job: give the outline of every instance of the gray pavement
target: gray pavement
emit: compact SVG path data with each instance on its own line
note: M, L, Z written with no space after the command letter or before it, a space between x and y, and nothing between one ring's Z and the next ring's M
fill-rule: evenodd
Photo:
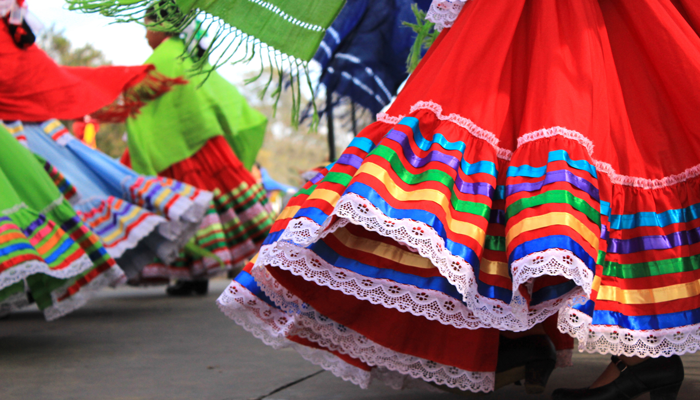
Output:
M27 310L0 321L0 399L91 399L126 400L147 399L280 400L313 399L391 400L460 399L461 395L416 390L396 391L376 383L364 391L305 361L292 350L276 350L269 348L219 312L214 301L229 281L213 280L207 297L171 298L165 296L163 288L124 288L102 291L86 307L48 324L37 310ZM575 354L574 367L553 372L546 395L528 396L521 387L509 386L489 395L489 399L546 399L553 388L585 386L590 383L608 361L606 356ZM700 354L683 357L686 368L686 379L679 400L697 399L700 392ZM268 396L271 392L311 375L313 376Z

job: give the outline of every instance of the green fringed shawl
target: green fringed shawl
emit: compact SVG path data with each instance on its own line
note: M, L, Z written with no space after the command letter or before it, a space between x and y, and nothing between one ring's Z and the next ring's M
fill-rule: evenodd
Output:
M249 106L243 96L228 82L215 71L208 76L202 75L188 76L189 84L174 86L170 92L146 104L135 117L127 119L128 145L133 169L141 174L155 175L174 164L190 157L200 150L207 140L219 135L223 135L247 169L252 166L263 141L267 120L263 115ZM189 57L181 57L185 51L185 42L176 38L170 38L160 44L145 63L155 65L157 71L169 77L186 76L191 73L193 62Z
M196 19L201 23L197 25L211 42L201 60L206 60L216 49L218 57L211 60L212 66L201 61L194 64L194 69L205 72L225 64L235 56L241 57L234 62L247 62L258 56L261 64L271 66L275 71L261 91L264 95L274 80L277 84L272 94L276 108L285 82L289 83L292 94L292 123L298 125L301 106L301 90L302 80L306 81L313 95L314 91L309 77L308 64L318 49L326 31L331 25L344 5L345 0L65 0L71 9L91 13L97 13L116 18L117 22L143 21L144 14L149 5L153 5L163 19L149 28L177 33L181 32ZM187 38L189 49L197 49L191 42L201 40L202 35ZM314 124L318 122L314 103ZM258 79L264 73L261 68L260 75L252 80Z
M345 3L345 0L173 0L167 1L159 0L66 0L70 9L86 12L95 12L108 16L116 17L119 22L138 21L143 18L145 9L153 3L158 8L167 8L169 12L165 22L169 26L166 30L181 32L196 16L223 21L226 32L208 32L218 37L230 34L249 36L281 53L305 62L310 61L318 48L327 28L331 25ZM172 3L177 5L180 12L174 12Z
M301 60L310 61L316 52L324 36L326 30L332 23L344 4L344 0L206 0L176 0L177 5L183 12L188 13L193 10L200 9L220 19L244 33L253 37L283 53Z

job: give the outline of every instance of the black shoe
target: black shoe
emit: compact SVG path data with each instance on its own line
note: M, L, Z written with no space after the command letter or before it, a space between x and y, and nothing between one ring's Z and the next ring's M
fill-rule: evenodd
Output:
M524 381L525 390L529 394L537 394L543 392L550 375L556 365L556 352L549 338L545 335L532 335L514 339L509 339L501 336L499 340L499 347L494 389L495 390L507 385ZM470 396L475 393L467 392L441 385L432 384L445 391Z
M192 282L192 290L198 295L206 295L208 292L208 280L198 280Z
M178 280L175 284L167 287L166 293L171 296L187 296L191 295L194 290L194 282L188 281Z
M548 380L556 365L556 352L554 346L546 335L532 335L514 339L509 339L501 336L499 340L499 350L496 374L495 389L514 383L524 381L525 390L529 394L538 394L544 392Z
M675 400L684 378L684 370L682 362L679 356L675 355L670 357L652 358L630 367L617 357L613 355L612 360L620 371L620 376L609 384L593 389L558 389L553 392L552 400L604 400L633 399L648 392L651 400Z

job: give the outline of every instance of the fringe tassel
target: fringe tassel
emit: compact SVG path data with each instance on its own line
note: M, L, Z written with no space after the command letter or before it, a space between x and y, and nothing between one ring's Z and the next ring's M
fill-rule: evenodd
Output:
M422 58L423 50L427 50L438 36L439 32L434 29L435 24L426 19L426 13L420 9L416 4L412 4L412 10L416 18L416 25L408 22L403 22L403 25L412 28L417 35L414 43L411 48L407 62L407 71L409 74L413 72L418 65Z
M154 70L150 70L143 79L126 89L120 98L113 103L91 114L91 117L96 119L101 122L110 123L115 123L124 122L129 117L135 116L146 103L148 101L155 99L171 90L174 85L181 85L189 82L181 77L171 78L164 75Z
M86 13L97 13L116 18L116 22L134 22L144 25L143 18L148 7L153 6L155 13L165 16L159 24L148 24L146 28L180 34L191 24L197 22L199 30L205 34L192 34L185 38L187 53L182 55L190 57L194 60L193 73L208 75L223 65L232 62L232 64L249 63L257 57L261 65L260 72L254 77L246 80L246 84L255 82L263 76L266 66L271 67L273 71L260 93L261 98L266 95L275 81L276 85L270 94L274 100L273 112L276 111L283 89L288 86L293 92L292 123L295 128L299 126L301 107L301 90L302 74L306 76L305 82L312 96L311 103L315 102L315 92L309 75L308 62L285 54L236 28L229 25L217 17L195 8L187 12L181 11L174 1L124 0L66 0L71 10L79 10ZM316 130L319 121L318 112L315 105L311 129ZM108 114L119 118L124 116L110 110ZM207 46L202 46L204 37L211 37ZM210 60L215 51L220 55L214 60ZM240 58L232 61L235 56ZM264 55L267 54L267 62Z

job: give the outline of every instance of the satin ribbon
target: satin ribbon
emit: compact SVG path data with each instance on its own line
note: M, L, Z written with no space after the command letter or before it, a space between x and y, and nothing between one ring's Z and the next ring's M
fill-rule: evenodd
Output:
M642 251L655 250L665 250L675 248L681 246L686 246L700 242L700 227L689 230L671 233L667 235L652 235L629 239L607 239L608 246L607 253L628 254Z
M412 209L406 210L393 208L375 189L363 183L355 182L349 186L345 193L354 193L368 200L384 214L390 218L399 219L409 219L422 222L435 230L437 234L445 240L445 248L454 255L461 257L475 268L478 268L480 261L475 250L459 242L454 241L448 237L446 229L441 220L433 214L422 209Z
M484 242L485 232L483 228L469 222L459 220L453 217L451 212L452 204L449 198L443 193L433 189L420 189L408 192L397 186L388 174L386 170L375 164L365 162L358 172L358 176L361 173L369 174L382 182L387 190L396 201L403 202L411 202L430 201L440 206L445 213L445 221L450 230L460 234L472 237L480 244Z
M642 263L628 264L623 264L607 261L603 261L603 275L613 277L624 279L646 278L650 278L661 275L679 273L693 271L700 269L700 255L693 255L693 256L654 261Z
M593 232L577 218L571 214L562 212L554 212L546 214L523 219L509 229L506 235L506 247L508 247L511 241L521 234L527 232L538 229L546 228L554 225L567 226L575 231L597 251L599 246L599 238L597 234Z
M470 175L478 173L485 173L497 178L497 172L495 164L489 161L479 161L471 164L462 158L461 160L453 156L443 153L436 149L430 150L433 142L427 141L421 135L420 139L424 144L419 146L422 150L430 152L423 158L415 154L410 144L411 142L406 134L397 130L392 130L384 137L397 143L402 147L402 151L407 160L416 168L420 168L431 162L439 162L444 164L455 170L461 169L465 175ZM443 137L436 133L433 141L438 140ZM463 152L465 146L462 144L461 152Z
M615 286L609 286L603 285L599 287L596 301L604 300L617 302L623 304L651 304L683 299L700 295L700 281L694 281L690 282L650 289L625 289Z
M423 289L439 291L461 302L462 296L457 290L446 278L441 276L435 277L422 277L385 268L380 268L362 263L354 259L341 256L337 253L322 240L321 240L309 246L309 249L326 262L336 267L348 270L369 278L387 280L402 284L411 285Z
M506 188L506 197L523 191L532 192L541 190L544 186L559 182L567 182L573 186L587 193L596 201L600 201L598 189L591 183L585 179L578 176L567 170L556 170L558 171L546 172L544 180L536 182L529 182L507 185Z
M346 228L336 230L333 234L343 245L354 250L372 254L378 257L386 259L405 266L423 269L436 269L430 260L416 253L405 250L399 247L375 240L359 237L352 234Z
M515 247L508 256L510 265L517 260L527 257L532 254L552 249L562 249L570 251L590 269L594 274L596 270L596 259L589 254L577 241L567 236L559 235L553 235L527 241Z
M587 171L592 177L597 179L597 175L595 167L586 160L573 160L565 150L556 150L548 152L547 164L559 161L564 161L572 168L579 170ZM529 165L523 165L519 166L509 166L507 173L507 177L514 177L519 176L523 177L536 178L544 176L547 170L547 165L540 167L533 167Z
M700 309L673 313L652 315L648 316L626 316L618 312L598 310L594 310L592 314L593 315L592 322L595 325L600 325L608 327L613 326L619 326L626 329L645 331L645 335L652 335L655 333L649 330L677 328L700 323Z
M404 183L412 185L430 181L434 181L440 183L452 191L455 189L462 193L474 195L480 195L492 198L494 193L494 189L492 185L486 182L465 182L459 173L454 180L451 175L443 171L435 169L428 169L415 175L406 169L402 159L391 149L385 146L379 146L371 155L381 157L390 163L393 170Z
M585 200L577 197L570 192L561 190L550 191L531 197L521 199L508 206L506 212L507 218L511 218L526 209L549 204L567 204L584 214L595 224L600 225L600 213Z

